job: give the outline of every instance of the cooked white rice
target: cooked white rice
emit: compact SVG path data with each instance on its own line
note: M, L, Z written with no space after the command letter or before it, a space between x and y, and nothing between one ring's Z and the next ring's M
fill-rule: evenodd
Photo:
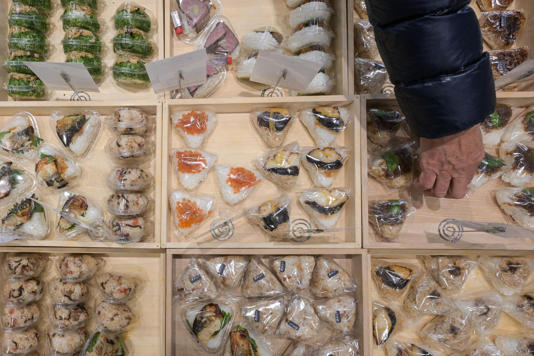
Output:
M334 82L327 73L319 72L315 76L310 83L306 89L298 93L298 95L326 94L330 92L334 86Z
M211 351L216 351L222 346L228 331L232 324L230 323L226 325L224 329L219 332L216 336L211 338L207 343L206 348ZM189 325L193 325L194 321L196 317L200 312L200 310L205 306L202 304L200 304L186 310L186 318L189 324ZM233 314L233 311L229 307L224 305L218 304L220 309L226 313Z
M322 69L326 70L330 69L333 65L335 58L333 55L326 52L317 50L313 50L313 51L306 52L299 55L298 57L302 59L321 64L322 68Z
M81 169L72 158L66 155L60 151L51 146L44 146L40 149L40 153L53 156L60 156L64 158L67 165L67 169L64 173L63 177L67 180L73 179L81 175Z
M179 228L178 224L180 220L178 216L177 217L176 206L177 202L186 199L190 200L196 203L201 210L205 212L209 216L212 212L214 207L215 199L209 195L195 196L191 195L183 191L178 190L172 192L169 200L170 200L171 209L174 221L174 227L176 231L181 237L185 237L190 234L201 226L204 221L194 225L189 228Z
M323 171L318 169L317 167L306 160L306 155L309 151L308 149L302 156L301 162L304 167L308 172L312 181L315 186L327 188L333 185L340 171L343 170L343 166L341 169L334 171L329 171L329 175L324 174ZM336 151L342 156L343 162L345 162L348 150L343 148L337 148Z
M297 8L291 11L289 15L289 23L291 28L294 29L300 25L305 23L311 20L318 20L322 22L327 22L334 11L329 7L327 3L319 1L311 1L303 4Z
M245 59L239 63L237 67L236 74L239 79L250 79L253 70L256 63L256 59L257 58L253 57L251 58Z
M307 201L313 201L320 205L324 207L328 206L330 202L327 196L316 189L311 189L302 193L299 198L299 201L304 210L313 220L318 226L324 229L330 229L335 227L341 215L342 209L331 215L325 215L320 213L305 203Z
M217 156L213 154L206 152L198 150L182 149L172 150L172 158L174 167L177 173L180 184L187 190L191 190L195 189L198 185L206 179L209 172L217 160ZM176 156L176 152L181 151L187 151L199 152L206 160L206 166L201 172L197 173L184 173L177 170L178 165Z
M241 189L238 193L234 193L233 188L229 186L226 182L229 174L232 167L224 166L218 166L215 167L218 184L224 201L230 205L234 205L246 199L249 195L254 189L257 185L257 184L251 187ZM253 169L249 170L253 172L258 180L261 180L261 176L259 172Z
M336 132L328 129L320 125L316 125L316 120L315 116L312 111L312 108L307 110L303 110L300 114L300 119L304 126L305 126L317 145L323 147L331 145L335 140L339 134L343 134L340 132ZM346 123L348 123L350 118L348 109L340 107L339 110L341 119Z
M17 232L29 237L30 238L40 240L45 238L48 234L49 230L49 226L47 218L45 213L34 213L29 221L23 224L17 231Z
M242 45L245 50L257 51L262 50L274 50L280 48L280 43L275 39L271 33L267 31L263 32L254 32L249 33L243 37L242 41Z
M521 192L521 188L506 188L508 189L503 189L496 192L496 198L497 202L502 210L521 226L527 228L534 228L534 217L531 217L526 210L519 206L515 205L514 195Z
M215 114L211 112L205 112L208 116L207 128L205 132L201 134L194 135L190 135L186 133L181 129L177 129L179 134L183 139L188 147L197 148L201 146L206 138L212 133L215 128L217 120ZM185 114L189 112L189 111L185 112L179 112L173 115L172 114L173 125L175 126L180 118Z
M96 116L88 115L88 119L84 126L83 125L82 134L74 137L69 146L69 149L77 156L83 156L90 148L94 143L100 127L100 119Z
M501 139L506 129L506 127L502 127L504 128L497 129L493 129L489 131L485 132L487 131L482 130L483 136L483 140L484 146L489 147L494 147L498 145L501 141Z
M288 49L292 52L296 52L306 47L313 45L318 45L324 47L328 47L330 44L334 34L320 26L316 25L312 25L304 28L292 34L288 39L287 43Z

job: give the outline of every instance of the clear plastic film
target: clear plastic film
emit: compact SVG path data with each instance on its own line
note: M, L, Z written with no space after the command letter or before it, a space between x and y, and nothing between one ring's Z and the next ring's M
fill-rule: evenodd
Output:
M286 256L276 257L271 260L270 264L272 269L278 278L287 289L293 292L296 292L308 289L310 285L312 275L315 265L315 258L312 256L303 256L290 255Z
M502 152L505 158L509 154L509 150L513 143L522 142L532 142L534 139L534 107L530 107L525 111L516 119L511 122L507 127L502 137L503 144L502 145Z
M466 316L460 312L456 311L446 315L441 315L435 317L423 326L419 333L420 338L425 341L432 344L443 346L456 351L464 351L471 346L474 335L474 330Z
M145 88L149 85L150 81L148 74L146 70L144 60L139 57L132 55L122 55L115 62L112 69L113 78L117 83L130 89L141 88Z
M170 157L174 171L177 173L179 182L182 187L188 190L194 190L207 178L208 174L215 164L217 160L217 155L198 150L186 148L179 148L171 151Z
M203 261L203 264L219 288L233 289L240 287L245 274L245 272L249 263L249 258L246 256L218 256L209 258Z
M216 165L215 170L218 186L223 199L228 205L235 205L247 199L249 196L263 180L262 175L256 170L238 166L228 166Z
M95 56L100 55L102 50L102 45L101 41L97 35L86 29L76 27L72 27L65 30L65 35L62 41L63 49L66 54L72 52L76 52L89 53Z
M43 100L47 94L45 86L43 82L36 76L31 74L17 73L9 73L7 83L5 87L10 97L16 100Z
M123 340L120 336L113 337L100 332L101 331L95 331L92 335L88 337L87 341L80 355L81 356L88 356L113 355L128 355L129 353Z
M0 146L3 152L14 158L18 158L20 157L31 160L34 159L40 146L43 141L40 137L40 132L35 118L30 112L19 112L3 125L0 130Z
M479 7L482 11L493 11L504 10L508 8L513 2L513 0L477 0L476 2Z
M125 244L130 243L140 242L147 236L150 229L146 220L142 217L111 217L107 222L110 233L106 238L117 243Z
M350 336L346 336L344 337L333 340L322 346L313 352L313 356L360 356L360 349L358 340Z
M26 253L11 253L7 254L3 262L5 275L8 279L20 279L22 280L32 278L36 278L40 276L46 266L48 258L45 256L40 254Z
M8 22L9 26L20 26L43 33L45 33L47 29L47 20L45 15L40 12L38 8L31 6L25 5L18 2L14 2L11 6L8 15Z
M103 69L102 59L96 55L90 53L74 51L67 53L66 62L73 63L82 63L86 68L95 81L98 81L104 73L104 67Z
M43 145L39 150L38 160L35 165L35 171L37 178L41 185L55 191L65 188L71 188L75 185L77 178L81 176L82 172L82 168L78 164L72 157L65 152L58 149L50 145Z
M1 346L0 351L5 355L25 355L35 350L39 347L40 343L41 337L38 331L34 328L29 328L29 329L17 331L9 331L4 333L1 338Z
M318 106L313 108L301 111L299 115L301 121L308 131L318 146L327 146L331 145L335 142L336 138L343 134L346 129L352 122L351 114L349 109L345 107L333 106Z
M38 53L28 51L20 50L9 50L9 56L6 62L6 67L8 72L13 73L30 74L34 74L27 66L24 62L40 62L44 61L44 56Z
M1 213L1 232L11 234L21 238L35 240L42 240L47 236L50 230L48 215L42 205L36 201L39 197L35 194L29 193L29 194L19 196L18 200L6 209L2 209Z
M487 334L496 328L498 324L503 306L503 301L500 295L494 292L493 293L483 292L484 293L471 294L455 300L455 302L461 312L467 315L470 322L476 330L482 334Z
M144 7L137 5L130 1L126 1L125 3L118 7L116 12L114 16L114 21L115 29L118 30L122 29L126 27L138 29L144 32L150 32L151 28L151 18Z
M149 41L143 31L139 30L140 29L126 27L119 30L117 34L113 39L113 49L115 53L120 54L132 54L144 58L150 57L154 52L154 48L153 44Z
M298 7L294 9L289 12L289 25L291 29L295 31L304 26L308 23L312 21L323 24L327 24L334 12L334 11L330 6L329 2L317 1L310 1L304 3Z
M533 270L533 264L531 260L524 257L499 257L481 256L479 260L480 266L486 278L499 293L508 296L518 293L525 285Z
M378 302L373 302L372 313L372 323L373 337L376 345L380 347L385 344L393 334L397 332L400 327L401 323L400 317L399 313L395 311L388 306L382 303Z
M89 295L89 288L87 284L83 282L70 282L64 281L58 278L51 281L49 287L49 295L51 300L54 304L67 305L76 305L85 303L88 299Z
M530 290L531 291L524 291L519 294L512 296L506 298L504 302L504 309L506 313L519 322L521 325L534 330L534 291Z
M423 314L428 315L444 315L450 313L454 308L452 301L446 296L444 291L439 286L430 275L426 274L420 277L410 285L407 295L404 302L404 310L411 316L418 316Z
M315 186L327 188L333 185L339 173L343 170L344 166L350 155L350 149L342 147L327 146L329 147L321 147L311 148L307 147L303 148L301 159L302 164L309 174L311 179Z
M123 303L112 303L108 301L100 301L95 308L95 316L96 326L99 331L111 335L118 335L132 328L132 326L136 319L135 315L129 306Z
M247 209L245 213L249 222L253 225L258 227L265 235L274 240L283 241L288 241L291 239L290 234L290 198L284 195L274 199L266 201L255 207Z
M359 94L378 94L382 92L382 89L388 80L388 75L385 67L382 63L363 58L355 58L355 92Z
M393 339L392 339L386 344L387 356L402 356L407 355L414 356L418 356L439 355L439 353L436 353L425 345L421 345L407 342L403 342Z
M368 166L368 174L389 189L403 189L407 188L412 184L414 172L416 164L417 152L417 144L414 140L409 142L391 143L388 147L372 149L369 153Z
M317 315L332 328L338 332L345 334L352 332L356 319L356 310L357 302L355 298L349 295L337 297L321 301L316 302L314 306Z
M373 27L369 21L365 20L360 20L355 22L355 56L368 59L374 61L378 62L382 62L382 60L376 44L375 39Z
M252 352L253 355L264 355L269 356L274 355L270 342L261 335L256 333L255 330L250 330L242 325L236 325L230 333L230 340L227 344L225 355L230 355L249 354Z
M403 298L410 285L418 276L419 272L417 266L409 263L397 262L373 259L372 264L371 276L373 281L380 296L385 299L391 301L396 301Z
M241 290L242 291L242 295L248 298L265 297L275 297L284 294L285 289L268 267L258 258L252 258L245 274Z
M310 216L315 224L320 228L325 230L334 229L343 213L343 209L351 196L351 191L347 188L316 188L314 189L309 189L301 193L298 199L305 212Z
M280 31L275 28L271 26L265 26L263 27L259 27L244 36L241 41L242 49L243 50L242 55L246 55L262 50L279 50L283 41L283 36Z
M524 62L528 59L528 49L525 47L521 47L517 48L514 48L502 50L493 50L489 51L489 56L493 75L495 80L496 79L506 74Z
M46 42L45 35L39 32L30 29L25 27L17 26L11 26L9 29L8 44L9 50L20 50L38 53L42 55L46 54L48 49Z
M452 293L456 293L461 291L469 275L477 265L477 261L467 257L459 256L422 256L423 263L428 272L434 279L442 289Z
M304 90L300 91L292 91L292 95L302 96L303 95L322 95L331 93L335 86L335 82L332 73L329 73L321 71L316 74L312 80Z
M498 348L506 356L528 356L531 352L531 346L534 342L534 338L531 334L525 333L520 335L508 336L497 336L495 339L495 344Z
M109 187L116 191L122 191L141 192L146 190L150 187L153 180L152 176L147 172L140 168L120 167L122 168L115 168L109 173L107 181Z
M220 1L216 0L177 0L178 7L181 25L181 30L178 29L179 38L187 43L195 43L202 32L208 25L213 16L220 14L222 11L222 6Z
M86 341L87 337L87 332L83 329L78 329L76 330L60 330L50 331L48 334L48 338L50 355L55 356L62 356L73 355L79 352L83 347Z
M509 124L512 117L512 110L510 106L505 104L497 104L494 112L485 119L481 125L483 136L483 142L486 147L492 147L497 146L500 142L503 135L507 128L508 123Z
M95 9L94 11L91 7L85 5L81 5L74 2L70 2L65 8L61 18L63 25L64 30L74 27L85 29L90 31L95 34L100 30L100 25L97 18Z
M93 257L92 255L84 254L71 254L69 255L65 255L60 257L57 263L58 272L61 279L68 282L82 282L91 279L95 274L103 262L101 259Z
M107 201L107 207L110 212L116 216L121 217L130 217L141 216L145 214L148 210L150 206L151 202L149 198L142 193L132 192L121 192L110 195Z
M213 281L203 268L201 268L197 259L192 259L180 278L175 287L176 288L175 293L180 300L190 301L201 300L205 300L215 298L218 294L217 288Z
M52 4L51 0L17 0L17 2L19 2L24 5L30 6L37 7L41 12L46 13L51 10Z
M295 32L288 37L286 41L285 46L288 50L290 52L297 55L303 50L312 46L327 48L330 46L331 42L335 35L323 22L312 20L307 22L307 23L297 27Z
M41 280L34 278L28 279L17 279L7 280L2 287L2 295L3 299L7 304L21 306L30 304L38 301L42 298L44 291L44 285Z
M113 112L107 119L106 123L109 125L116 134L138 135L142 136L152 134L155 123L155 119L142 110L137 108L121 107Z
M19 197L28 193L35 185L35 180L32 174L28 171L15 165L10 161L0 161L0 206L11 206Z
M318 339L322 328L320 319L315 312L311 300L303 296L295 295L290 301L286 308L286 312L282 320L278 330L278 335L297 341L308 343L312 343Z
M183 191L177 190L171 193L169 200L171 211L173 218L175 233L183 238L189 235L196 230L210 217L213 212L215 201L214 197L207 195L192 195Z
M192 110L190 111L178 112L171 115L173 125L187 146L193 148L197 148L201 147L213 131L215 129L217 121L215 113Z
M397 107L373 106L367 110L367 136L368 140L377 145L385 147L396 137L406 119L405 115Z
M268 147L278 147L282 145L294 121L294 114L287 109L283 108L268 108L264 110L251 113L251 120L259 135Z
M518 36L525 24L526 18L523 12L519 10L508 10L506 11L496 11L482 12L479 21L483 37L486 43L493 49L506 49L512 47L515 43Z
M52 113L50 122L53 130L56 134L59 141L70 153L77 157L85 157L92 149L101 129L101 118L99 112L88 110L80 112L56 112Z
M312 347L308 345L300 343L294 342L288 346L288 348L284 351L283 356L309 356L312 351Z
M271 150L264 156L260 158L256 161L257 168L261 171L262 175L282 189L285 190L289 190L295 186L300 172L300 148L296 141L285 146Z
M109 140L107 147L107 151L113 159L120 162L139 163L149 159L153 150L152 143L149 139L142 136L134 135L117 135Z
M510 164L510 168L500 177L503 181L517 187L523 187L529 185L532 181L534 177L534 142L529 142L525 141L521 142L514 142L512 141L503 143L500 148L500 158Z
M31 304L19 306L15 305L7 304L2 308L1 319L1 323L2 327L6 330L23 330L31 327L36 325L40 321L41 313L39 307L37 303L31 303Z
M98 8L98 0L61 0L61 4L63 7L67 7L69 4L70 3L76 3L80 5L83 5L88 6L95 10L99 9Z
M283 298L276 298L272 299L249 299L243 302L241 306L241 314L248 326L249 326L256 331L264 335L274 335L281 321L285 311L285 304Z
M55 330L65 331L66 330L74 330L82 328L88 323L90 316L88 311L84 304L74 304L70 305L60 304L54 304L51 308L49 317L51 325Z
M406 200L377 200L369 202L369 214L368 218L370 224L381 238L387 241L398 240L407 217L415 211Z
M330 298L353 292L357 289L357 285L347 271L346 271L331 258L321 256L316 259L316 265L313 271L310 287L311 292L315 297L322 298Z
M465 355L474 356L503 356L503 353L497 347L487 336L478 340L476 344L472 345L468 351Z
M212 18L199 38L197 42L200 47L205 48L207 53L210 55L225 55L234 58L238 58L240 50L240 43L235 30L233 28L230 21L224 16L217 15Z
M490 181L497 179L508 169L508 165L502 160L486 152L484 157L477 169L474 176L469 185L469 190L474 191Z

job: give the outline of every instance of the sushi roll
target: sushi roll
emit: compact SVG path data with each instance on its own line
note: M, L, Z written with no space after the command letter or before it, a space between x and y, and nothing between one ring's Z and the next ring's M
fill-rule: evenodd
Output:
M350 111L346 108L335 106L319 106L311 109L305 110L300 113L300 120L307 129L317 145L322 146L330 146L340 134L344 132L348 124L351 120L350 115Z
M12 162L0 162L0 205L8 204L22 194L30 189L34 184L31 174L22 168L14 167Z
M321 71L327 71L331 69L334 64L335 56L329 53L327 50L320 47L313 46L300 50L298 56L299 58L310 61L315 63L319 63L321 66Z
M0 130L0 146L3 151L18 157L22 157L28 159L32 159L37 151L43 140L39 137L39 133L36 122L32 115L28 113L19 113L4 126Z
M368 164L368 174L379 182L392 189L401 189L409 187L412 183L415 155L415 142L411 142L400 146L382 149L375 155L371 155Z
M254 189L262 180L261 176L257 170L251 170L241 167L231 167L219 165L215 167L218 184L224 201L230 205L234 205L246 199Z
M372 328L374 340L377 346L381 346L385 344L388 340L398 328L397 321L398 323L397 314L394 310L389 307L376 302L373 303L372 324Z
M406 118L397 108L383 108L375 107L369 109L367 112L367 137L369 141L377 145L384 147L395 137Z
M2 338L1 347L0 351L5 355L26 355L35 350L39 347L40 339L40 335L38 331L33 328L29 328L29 329L18 331L5 332Z
M512 112L511 108L507 105L503 104L498 104L495 111L489 116L485 119L481 126L483 134L483 142L486 147L493 147L499 144L508 124L511 120Z
M300 155L298 143L295 142L279 149L272 150L265 156L257 160L257 166L264 176L282 189L287 190L295 186L300 172Z
M308 172L312 180L314 185L321 187L330 187L334 182L337 176L347 161L349 150L345 148L325 147L317 147L319 148L307 149L305 150L301 160L304 167Z
M293 122L293 116L288 109L282 108L270 108L260 112L255 112L251 114L251 120L258 133L268 147L279 147L285 139Z
M253 258L250 262L246 271L241 289L242 293L246 298L275 297L282 295L285 291L282 285L270 269L258 258Z
M283 35L277 30L272 27L268 26L263 28L259 28L251 32L244 36L241 42L244 50L251 51L270 50L274 50L279 49L281 44L283 40Z
M499 257L481 256L479 259L481 269L488 282L500 293L506 296L510 296L519 293L526 285L534 269L532 262L528 259L523 257Z
M308 25L301 28L299 26L298 30L288 37L287 42L287 46L290 52L298 54L301 50L307 47L312 46L321 46L325 48L329 47L334 36L332 32L314 21L310 21Z
M277 257L271 261L271 267L279 279L286 288L292 292L296 292L309 289L309 287L315 265L315 258L312 256L284 256L282 257Z
M529 184L532 180L534 176L534 142L516 143L512 141L501 145L500 152L500 157L506 162L510 162L511 168L501 176L502 180L514 186L521 187Z
M61 331L53 331L48 334L50 345L51 351L53 355L72 355L80 351L83 347L86 341L87 337L86 331L82 329L77 330Z
M501 209L518 224L523 227L534 229L534 188L506 188L496 192L496 200Z
M148 86L150 82L150 79L146 70L145 63L141 58L133 55L123 55L118 58L112 68L113 79L120 85L130 88L144 88Z
M206 179L209 172L212 168L217 160L217 156L213 154L198 150L188 149L176 149L171 152L171 157L173 166L178 176L178 180L183 187L188 190L192 190L196 188Z
M89 53L95 56L100 55L102 49L102 45L101 41L98 36L89 30L81 28L76 27L72 27L65 30L65 35L62 41L63 49L66 54L73 52Z
M110 140L108 147L108 151L113 158L120 161L126 161L137 160L145 158L150 154L150 146L144 137L135 135L118 135Z
M60 17L62 21L63 26L63 30L67 30L74 27L88 30L96 34L100 29L100 25L97 18L95 10L90 7L85 5L81 5L75 2L70 2L65 8L64 12Z
M290 240L290 211L289 207L290 203L290 198L283 196L276 199L264 202L257 207L249 209L246 212L248 221L259 228L269 237L276 240L283 241Z
M110 124L113 129L117 134L121 134L142 135L146 134L150 128L151 124L150 118L143 110L135 108L130 108L124 107L118 109L114 111L110 119Z
M508 145L508 142L513 141L517 142L520 141L529 141L534 142L534 108L530 108L525 112L518 118L510 123L507 128L502 137L503 145Z
M262 334L274 335L283 316L285 307L284 302L282 298L277 298L274 299L246 300L241 307L241 314L247 323L249 325L256 331Z
M297 341L308 343L319 337L321 321L315 312L312 303L308 298L298 295L294 295L290 301L286 309L286 313L282 320L278 330L278 335Z
M219 256L206 259L204 264L207 270L211 275L219 287L231 289L239 287L241 283L249 262L249 258L246 256Z
M63 115L59 113L54 113L53 115L55 124L54 128L60 141L63 145L67 149L76 156L84 156L90 149L96 140L96 138L100 129L100 117L97 112L85 111L87 112Z
M4 305L3 312L1 318L1 324L4 329L12 330L17 329L25 329L30 327L34 325L39 321L40 315L40 311L39 307L37 303L33 303L24 306L8 305Z
M526 18L523 12L518 10L509 10L505 11L496 11L482 12L479 20L482 33L485 42L493 49L507 49L511 47L515 44L518 34L524 26L526 21Z
M296 95L312 95L327 94L331 92L335 84L329 74L322 72L318 72L312 80L304 90L296 92Z
M298 27L311 21L316 21L320 23L328 23L329 20L334 11L329 6L328 2L322 1L308 1L295 9L290 11L289 16L289 24L292 30L298 29Z
M214 130L216 125L216 117L214 113L210 112L204 112L192 110L188 112L180 112L172 115L172 122L188 147L195 148L199 148Z
M66 305L77 305L81 303L85 303L87 299L89 294L89 290L87 284L83 282L69 282L63 281L59 278L52 281L50 285L49 294L53 303L57 304Z
M215 298L218 294L218 291L213 281L207 272L202 268L200 266L196 258L192 258L179 280L176 286L176 294L182 299L186 301L203 300Z
M136 289L136 283L134 279L126 276L110 273L105 273L97 277L96 281L101 291L108 300L115 302L124 302L131 298L134 294Z
M495 339L495 344L504 356L530 356L532 353L532 346L534 343L534 338L531 334L527 334L516 336L497 336Z
M92 278L95 274L99 266L99 261L94 257L90 255L67 255L59 259L58 266L59 275L62 280L69 282L81 282Z
M63 215L58 217L56 227L56 232L68 239L73 238L87 231L84 227L80 226L76 221L79 221L88 226L92 227L100 224L103 218L102 214L99 208L90 202L88 200L85 196L65 191L60 200L60 209L62 213L70 217L70 219L66 219ZM88 232L91 236L92 231Z
M38 178L43 184L43 185L52 189L61 189L71 185L73 181L81 175L81 169L74 159L60 151L50 146L43 146L39 151L39 159L35 166L35 172Z
M39 301L43 295L43 283L38 279L30 278L32 279L20 280L9 280L3 283L3 287L2 297L7 304L18 305L18 306L27 305Z
M71 305L56 304L52 307L51 320L52 326L57 330L65 330L78 329L86 324L89 319L89 314L87 310L83 304Z
M174 221L174 226L178 235L184 237L190 234L194 231L198 229L201 225L213 212L215 200L213 197L205 195L203 196L193 196L185 192L177 190L172 192L169 201L172 214Z
M81 63L85 66L89 73L93 78L96 82L102 76L103 72L102 59L97 55L87 52L72 51L67 53L66 62L71 63Z
M514 0L477 0L476 2L479 7L481 11L500 11L505 10L512 4Z
M12 206L6 216L1 219L2 231L12 233L23 238L40 240L45 238L48 234L49 230L49 224L46 212L43 206L37 202L38 197L34 194L19 201Z
M264 344L263 340L258 339L254 333L249 331L248 329L238 324L230 333L229 337L230 341L227 348L230 350L230 355L233 356L245 355L249 355L274 356L270 349ZM224 354L227 355L228 353Z
M131 217L143 215L148 209L150 201L144 194L140 193L135 193L118 193L110 195L107 201L107 206L109 211L116 216L123 217Z
M152 178L149 173L140 168L114 168L110 173L107 181L110 188L116 191L127 191L140 192L146 190L150 186Z
M346 271L337 263L333 259L321 256L316 259L316 264L314 268L310 285L311 293L318 298L331 298L355 291L357 287L348 272Z
M8 254L5 259L4 263L5 267L6 275L8 279L25 279L38 277L42 272L46 265L47 257L39 254L21 254L18 253L14 254Z
M129 306L125 304L119 303L117 304L104 301L98 304L95 311L97 328L102 332L114 335L115 334L119 334L125 331L134 321L134 315Z
M146 222L142 217L124 218L119 218L113 217L109 222L109 228L111 231L111 236L108 236L108 238L115 242L120 243L126 243L141 242L147 233Z
M400 200L385 200L381 201L374 201L369 204L369 223L373 226L380 237L386 240L396 240L400 234L409 211L407 202Z
M136 6L128 2L120 6L114 16L114 21L115 29L118 30L122 29L126 27L137 29L146 32L150 32L151 28L151 21L150 17L146 12L146 10L142 7Z
M526 47L521 47L519 48L514 48L503 50L496 50L488 51L494 79L501 77L520 65L528 59L528 51Z
M334 229L340 217L343 208L350 197L350 190L346 189L336 188L326 189L328 188L308 189L299 196L299 201L305 211L321 229Z
M491 180L497 179L506 171L507 167L504 161L496 157L486 153L484 158L479 165L475 174L469 186L469 190L473 191L485 184Z

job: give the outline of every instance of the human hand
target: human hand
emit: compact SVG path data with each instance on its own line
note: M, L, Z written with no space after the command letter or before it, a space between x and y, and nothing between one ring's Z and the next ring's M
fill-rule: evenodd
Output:
M463 198L467 192L467 188L485 154L480 127L480 125L476 125L471 128L456 134L436 139L420 138L421 155L420 159L421 173L415 182L415 186L424 190L431 190L434 195L441 198L447 196L458 199Z

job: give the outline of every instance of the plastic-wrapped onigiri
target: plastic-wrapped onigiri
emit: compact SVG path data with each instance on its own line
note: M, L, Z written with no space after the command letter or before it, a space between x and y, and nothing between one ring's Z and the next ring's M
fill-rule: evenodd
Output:
M502 180L512 185L520 187L529 184L534 177L534 143L523 142L523 143L508 142L501 145L500 152L500 156L505 162L509 162L512 167L501 176Z
M337 137L343 133L348 125L352 120L350 116L350 112L347 108L335 106L318 106L310 109L304 110L300 114L300 120L307 129L317 145L322 146L327 146L332 144Z
M322 228L326 229L330 229L335 227L340 217L343 208L350 197L350 191L347 189L334 188L330 189L323 188L307 190L300 195L299 201L308 215L310 215L315 223Z
M323 70L329 70L333 66L335 59L333 55L325 51L316 49L313 49L308 51L301 51L301 53L297 56L302 59L321 64Z
M506 188L508 189L503 189L496 192L496 199L498 204L502 210L521 226L527 228L534 228L534 188Z
M333 12L333 10L329 7L328 2L320 1L309 1L301 5L297 8L293 10L289 13L289 24L291 29L295 30L301 25L305 24L310 21L316 21L326 23L330 18Z
M200 183L206 179L209 172L215 163L217 156L213 154L198 150L188 149L177 149L172 151L171 156L174 169L177 173L180 184L187 190L194 190Z
M199 228L202 223L212 214L215 200L212 196L194 196L182 191L177 190L172 192L170 198L169 198L171 211L174 221L174 226L178 234L184 237L190 234L194 231Z
M76 156L81 156L85 155L94 143L100 128L100 117L97 112L87 111L87 112L64 115L56 113L52 114L55 120L55 126L54 128L60 141L65 147Z
M302 91L298 91L296 95L304 95L325 94L331 92L335 84L334 80L326 73L322 72L318 72L314 77L307 87Z
M234 205L246 199L252 191L262 180L261 175L255 170L251 170L241 167L216 166L216 174L219 187L222 195L225 202L231 205Z
M242 38L241 44L244 50L256 51L265 50L275 50L279 48L283 40L283 35L278 31L272 27L269 26L264 28L259 28L249 33Z
M305 48L313 45L317 46L321 46L325 48L330 46L330 44L334 35L330 30L328 30L321 26L316 24L312 24L301 29L297 31L288 37L287 44L288 49L293 53L296 53Z
M180 112L172 115L172 121L179 133L186 143L188 147L195 148L199 148L213 131L216 125L216 117L214 113L191 110L188 112Z
M489 116L485 120L481 125L481 127L483 134L483 141L485 146L489 147L493 147L499 144L508 124L511 120L512 112L511 108L507 105L502 104L498 104L495 111Z
M35 201L38 199L35 194L14 204L9 211L6 216L2 218L1 222L2 230L7 232L16 234L24 238L38 239L42 239L46 237L49 231L49 225L46 212L42 205Z

